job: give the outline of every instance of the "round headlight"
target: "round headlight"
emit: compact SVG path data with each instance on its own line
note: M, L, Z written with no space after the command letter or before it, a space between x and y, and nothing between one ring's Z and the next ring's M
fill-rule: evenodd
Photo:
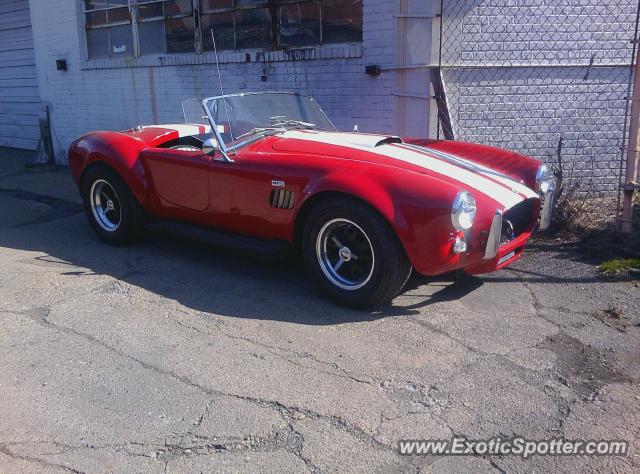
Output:
M466 191L462 191L457 194L452 207L451 216L452 224L456 230L461 231L470 229L472 226L476 216L476 201L472 194Z
M536 187L538 192L542 194L546 194L548 192L553 190L554 186L554 181L553 176L547 165L541 164L537 171L536 176Z

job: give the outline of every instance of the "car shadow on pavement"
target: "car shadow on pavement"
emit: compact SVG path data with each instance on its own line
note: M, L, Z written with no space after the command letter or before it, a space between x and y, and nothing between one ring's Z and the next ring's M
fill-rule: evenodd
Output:
M358 311L341 307L327 300L308 280L299 259L265 262L166 235L149 234L142 243L129 247L111 247L99 241L87 223L80 204L24 191L12 191L0 188L0 213L4 218L0 225L0 247L36 253L17 256L16 273L41 269L60 281L61 292L78 285L96 292L95 281L82 281L97 275L105 275L158 296L165 301L163 305L169 308L173 300L194 311L232 317L282 321L310 325L328 325L371 320L392 316L415 314L428 305L461 298L480 288L484 282L543 281L558 283L595 282L594 275L572 275L549 268L534 271L521 268L481 277L468 277L458 273L436 278L427 278L415 275L410 279L404 293L388 307L373 311Z
M258 260L223 249L215 248L169 235L148 233L141 242L130 247L113 247L100 242L87 223L80 203L20 190L0 189L0 213L4 218L0 225L0 247L35 253L15 256L11 266L17 274L33 271L46 272L59 283L61 293L72 287L86 287L88 291L102 291L95 287L96 276L105 275L163 298L170 305L173 300L194 311L241 318L277 320L310 325L325 325L372 320L392 315L412 314L428 304L457 298L481 286L481 279L451 279L447 284L431 294L407 299L402 297L391 306L371 311L353 310L339 306L327 299L307 278L300 258L293 257L270 262ZM414 290L430 280L415 276L408 282L407 291Z

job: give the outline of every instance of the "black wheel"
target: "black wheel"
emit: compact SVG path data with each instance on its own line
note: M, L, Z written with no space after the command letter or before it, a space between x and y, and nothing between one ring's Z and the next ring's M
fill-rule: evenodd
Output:
M356 308L371 308L386 304L399 294L411 273L412 267L399 240L387 222L373 209L364 203L346 198L337 198L314 206L304 226L302 247L305 263L313 279L331 298L344 305Z
M104 241L113 245L123 245L135 241L140 235L145 220L144 211L125 183L114 171L107 167L98 165L88 170L82 180L81 185L81 193L86 214L90 224L98 236Z

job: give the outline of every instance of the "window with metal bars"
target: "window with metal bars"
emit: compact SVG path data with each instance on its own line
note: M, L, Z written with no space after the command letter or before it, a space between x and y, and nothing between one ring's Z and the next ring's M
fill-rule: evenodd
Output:
M203 52L213 50L214 37L217 50L265 49L284 49L333 43L362 42L362 0L83 0L85 20L88 58L127 57L154 54Z
M122 57L132 56L134 54L132 22L128 0L84 0L87 49L89 58Z
M195 21L193 4L192 0L138 0L137 9L138 34L139 38L140 54L175 53L195 52Z

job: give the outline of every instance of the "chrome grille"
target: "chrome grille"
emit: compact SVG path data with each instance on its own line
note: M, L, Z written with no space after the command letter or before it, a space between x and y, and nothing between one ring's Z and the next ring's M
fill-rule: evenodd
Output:
M533 198L522 201L503 213L502 237L501 239L503 243L507 242L532 229L534 222L533 223L534 213L534 204L538 201Z
M507 243L516 238L523 233L532 230L534 223L534 206L537 201L534 197L523 201L517 204L503 213L500 210L495 213L487 240L484 258L489 259L493 258L497 255L500 245Z

